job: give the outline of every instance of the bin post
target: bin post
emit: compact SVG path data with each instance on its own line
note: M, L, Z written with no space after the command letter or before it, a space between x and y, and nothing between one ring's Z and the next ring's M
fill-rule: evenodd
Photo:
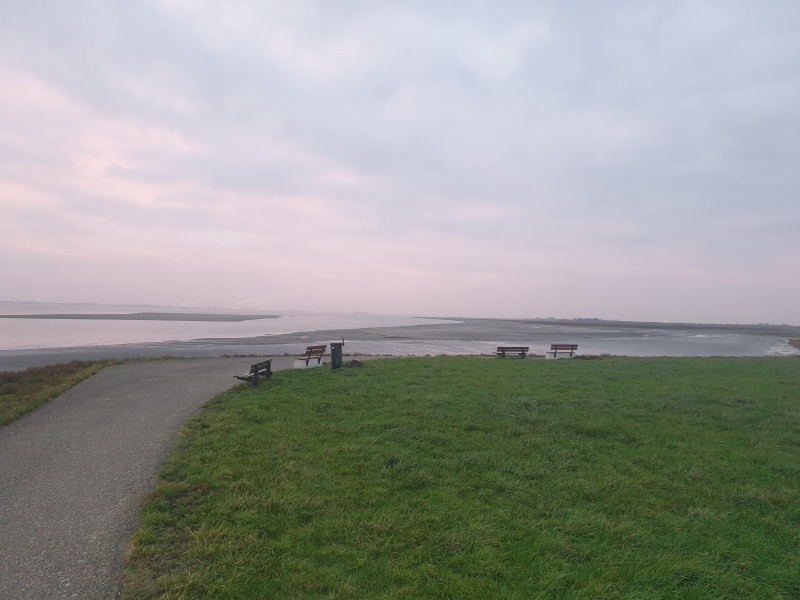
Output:
M337 369L342 367L342 348L344 344L343 338L341 342L330 342L331 350L331 365L332 369Z

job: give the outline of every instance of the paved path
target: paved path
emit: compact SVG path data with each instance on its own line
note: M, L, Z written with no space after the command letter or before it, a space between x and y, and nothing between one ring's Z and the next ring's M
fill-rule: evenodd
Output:
M232 375L246 371L256 358L225 358L158 361L117 365L103 370L37 411L0 430L0 598L13 600L79 598L83 600L113 598L117 595L126 550L137 525L139 506L154 484L157 471L174 446L176 435L183 423L207 401L237 382ZM273 359L273 370L291 367L291 358Z

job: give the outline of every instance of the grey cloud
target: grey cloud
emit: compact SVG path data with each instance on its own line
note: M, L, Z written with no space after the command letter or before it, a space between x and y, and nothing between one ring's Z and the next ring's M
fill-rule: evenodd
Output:
M61 191L64 201L89 214L96 203L107 202L98 212L144 225L160 207L164 223L213 223L215 198L238 194L254 203L275 197L314 196L343 212L368 219L370 236L402 242L420 231L436 231L470 240L526 239L536 248L554 249L565 232L576 232L583 252L646 255L690 248L698 260L727 267L738 254L742 265L764 259L735 250L740 236L750 236L772 252L798 253L786 223L796 227L800 213L794 194L798 187L800 73L800 5L794 2L589 2L409 2L187 3L131 2L116 4L81 0L73 3L5 3L0 10L0 66L32 74L57 89L103 126L103 120L167 132L191 149L144 140L120 142L120 160L105 167L105 176L158 189L152 209L98 194ZM42 173L68 173L74 166L74 138L86 123L50 123L50 144L23 141L42 132L22 108L0 140L0 176L57 193ZM462 206L504 206L506 214L495 218L454 218ZM204 192L196 198L169 186L191 186ZM180 215L189 201L197 208ZM23 174L22 164L38 170Z

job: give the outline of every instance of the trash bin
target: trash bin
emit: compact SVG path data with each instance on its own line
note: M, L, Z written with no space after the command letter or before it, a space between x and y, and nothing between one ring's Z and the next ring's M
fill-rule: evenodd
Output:
M332 369L337 369L342 367L342 348L344 344L343 338L341 342L330 342L331 350L331 365Z

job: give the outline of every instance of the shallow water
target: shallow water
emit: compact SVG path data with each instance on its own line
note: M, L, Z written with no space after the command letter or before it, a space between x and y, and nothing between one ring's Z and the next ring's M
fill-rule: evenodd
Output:
M351 329L418 325L424 323L444 323L448 321L392 315L315 313L311 314L281 315L276 318L253 319L239 322L144 320L128 321L124 320L29 318L0 318L0 350L22 350L167 342L180 342L201 339L233 339L327 329ZM185 309L124 306L0 303L0 314L107 314L168 311L172 312L234 314L234 311L206 309ZM249 310L238 312L252 314Z
M627 337L596 339L583 339L579 336L572 336L566 342L579 344L579 355L653 356L698 356L784 356L799 355L800 351L790 346L786 340L772 336L732 335L713 335L698 337L692 334L680 335L669 334L644 337ZM345 351L350 354L406 356L494 354L496 346L509 345L508 341L420 340L363 341L347 341ZM549 343L534 340L527 342L514 341L513 345L529 346L532 355L544 355L549 349ZM562 332L552 337L553 341L564 341ZM277 354L281 346L263 347Z
M306 313L238 322L192 321L140 321L77 319L0 319L0 363L9 361L12 355L46 352L55 349L93 349L92 355L108 350L109 356L219 356L229 354L279 355L300 352L306 344L330 342L330 330L348 330L345 354L390 355L454 355L493 354L498 345L529 345L531 354L544 355L552 342L579 343L579 355L656 356L779 356L800 355L800 351L789 345L787 339L776 336L717 331L701 332L697 330L624 328L487 320L455 326L461 333L453 333L454 321L418 318L406 316L365 314ZM77 313L98 314L144 312L217 312L211 309L164 309L155 307L86 305L0 303L0 314L54 314ZM361 335L352 331L399 326L404 329ZM271 338L292 333L291 339ZM229 310L217 310L221 314L236 314ZM422 329L405 327L427 325Z

